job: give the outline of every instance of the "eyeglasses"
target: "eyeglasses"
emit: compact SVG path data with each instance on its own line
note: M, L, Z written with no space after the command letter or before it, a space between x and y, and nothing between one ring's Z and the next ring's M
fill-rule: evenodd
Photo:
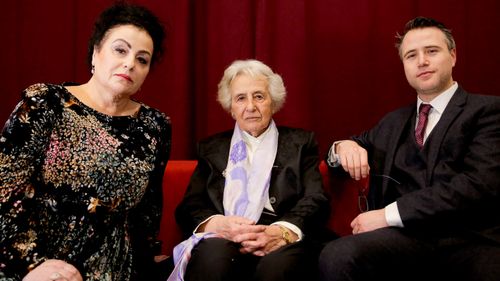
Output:
M361 213L369 211L369 206L367 198L368 189L369 185L369 181L368 178L366 178L355 182L358 183L358 208ZM382 177L388 179L394 183L399 185L401 182L387 175L379 174L370 174L370 176L375 177Z
M369 207L367 197L367 193L369 185L369 178L362 178L362 179L358 181L354 181L357 183L358 187L358 198L357 202L358 204L358 208L361 213L368 211L369 211Z

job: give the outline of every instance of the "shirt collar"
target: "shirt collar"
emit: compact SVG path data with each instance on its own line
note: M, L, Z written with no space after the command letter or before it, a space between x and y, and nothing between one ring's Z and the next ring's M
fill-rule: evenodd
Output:
M268 126L266 130L261 134L257 137L255 137L251 135L245 131L243 131L242 138L251 151L254 151L256 147L260 144L265 135L270 131L270 127L272 126Z
M438 112L436 113L442 114L444 111L447 105L451 99L458 88L458 83L454 82L452 86L451 86L446 90L437 96L430 102L428 103L432 106L432 110ZM417 98L417 113L420 106L420 104L424 103L418 96Z

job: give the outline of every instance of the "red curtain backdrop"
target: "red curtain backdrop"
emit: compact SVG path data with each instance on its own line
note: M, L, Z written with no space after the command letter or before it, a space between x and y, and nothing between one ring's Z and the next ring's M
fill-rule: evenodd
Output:
M468 91L500 95L499 71L500 59L500 2L493 0L404 0L190 0L136 0L155 12L166 25L168 34L167 51L162 62L154 68L136 98L167 113L172 119L173 125L172 159L191 159L195 157L196 143L199 139L234 126L234 122L215 100L217 85L225 68L235 59L255 58L263 61L283 76L288 95L284 108L274 116L278 124L304 128L315 131L323 155L332 141L358 133L373 126L386 112L413 101L416 95L407 83L394 44L394 36L410 18L421 15L432 17L442 21L452 29L458 46L458 61L454 71L454 79ZM2 38L0 45L0 92L2 99L0 106L0 122L3 124L19 99L21 90L31 84L39 82L60 83L66 81L84 83L91 77L85 61L87 45L93 22L99 13L113 2L102 0L17 0L3 2L0 23Z

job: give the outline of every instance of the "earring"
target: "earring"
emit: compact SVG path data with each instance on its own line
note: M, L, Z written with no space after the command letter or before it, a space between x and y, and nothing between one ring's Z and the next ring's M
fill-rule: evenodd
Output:
M92 65L91 70L91 74L94 74L95 72L95 65Z

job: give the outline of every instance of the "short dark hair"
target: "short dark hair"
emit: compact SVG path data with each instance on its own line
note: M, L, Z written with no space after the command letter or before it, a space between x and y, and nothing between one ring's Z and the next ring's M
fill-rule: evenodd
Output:
M163 46L163 41L165 37L164 27L158 18L150 11L145 7L134 4L130 4L123 1L118 1L112 6L103 11L95 22L93 31L88 43L87 62L90 68L92 67L92 58L94 47L99 46L109 29L121 25L132 25L144 30L151 36L153 43L153 52L151 61L151 65L160 60L161 57L164 51Z
M445 36L447 45L449 50L455 49L456 47L455 41L451 33L451 30L447 28L444 24L436 20L431 18L421 17L417 17L407 22L405 26L402 34L396 33L396 43L395 45L401 57L401 45L404 38L407 33L412 30L415 29L430 27L434 27L437 28L443 32Z

